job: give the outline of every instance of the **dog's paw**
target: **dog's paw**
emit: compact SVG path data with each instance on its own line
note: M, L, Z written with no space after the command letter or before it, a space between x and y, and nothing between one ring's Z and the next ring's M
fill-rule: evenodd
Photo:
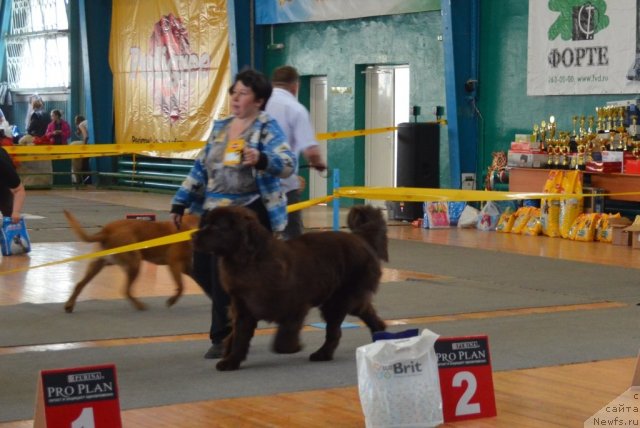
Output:
M333 359L333 355L327 353L320 350L311 354L309 358L310 361L329 361Z
M275 353L282 354L291 354L296 353L302 350L302 346L298 343L292 344L288 344L274 343L273 350Z
M238 370L240 365L240 362L235 360L227 359L221 359L216 365L216 369L219 371L227 371Z
M133 304L137 310L143 311L147 309L147 305L146 305L143 303L138 301L134 301Z
M74 309L74 303L70 302L67 302L64 307L66 313L72 313Z
M166 302L167 307L171 307L172 306L178 301L179 297L180 296L173 296L169 298L168 298Z

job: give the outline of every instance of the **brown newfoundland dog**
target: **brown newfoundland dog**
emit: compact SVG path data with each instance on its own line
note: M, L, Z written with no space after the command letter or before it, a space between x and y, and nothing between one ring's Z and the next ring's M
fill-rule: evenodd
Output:
M311 361L330 361L341 337L341 325L347 314L359 317L372 332L385 330L385 323L378 316L372 304L372 298L377 289L381 275L381 260L388 261L386 223L380 210L369 206L357 206L350 209L347 222L352 233L330 231L309 233L287 241L277 239L261 225L253 212L243 207L221 207L209 212L201 228L194 235L193 244L199 251L215 253L219 258L221 282L231 298L232 333L225 342L224 357L215 365L218 370L236 370L246 357L258 320L264 320L278 324L272 350L278 353L294 353L301 350L299 334L310 307L318 307L327 325L324 345L309 356Z

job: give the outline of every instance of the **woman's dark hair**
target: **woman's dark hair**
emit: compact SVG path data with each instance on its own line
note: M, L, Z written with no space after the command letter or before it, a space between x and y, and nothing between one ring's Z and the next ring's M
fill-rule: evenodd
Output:
M236 83L239 81L245 86L251 88L255 96L256 100L263 100L260 109L263 111L272 93L273 88L267 77L262 73L253 69L246 69L237 74L233 84L229 89L229 93L231 94Z
M55 109L51 111L51 115L52 114L58 117L59 118L63 117L62 116L62 114L61 110L57 109Z

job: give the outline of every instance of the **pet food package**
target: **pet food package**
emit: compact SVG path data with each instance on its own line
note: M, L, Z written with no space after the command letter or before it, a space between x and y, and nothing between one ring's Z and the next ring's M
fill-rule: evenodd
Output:
M382 340L357 348L356 354L359 394L365 418L366 427L433 427L443 423L443 412L437 358L434 348L438 335L426 329L419 336L402 339Z
M551 199L543 198L541 201L541 221L543 234L550 237L556 237L560 236L559 224L560 206L560 201L557 199ZM551 170L544 186L543 193L562 193L562 183L564 176L563 171L559 170Z
M24 219L20 219L18 223L13 224L10 217L4 217L3 220L0 243L2 255L5 256L25 254L31 251L30 240L27 231Z
M560 202L560 208L559 221L560 233L563 238L570 238L570 229L576 219L583 211L583 198L574 198L562 199ZM582 194L582 171L567 171L564 176L562 185L563 193L570 194Z
M509 209L506 209L500 216L498 222L496 226L496 232L508 233L510 232L517 217L517 214L513 212Z

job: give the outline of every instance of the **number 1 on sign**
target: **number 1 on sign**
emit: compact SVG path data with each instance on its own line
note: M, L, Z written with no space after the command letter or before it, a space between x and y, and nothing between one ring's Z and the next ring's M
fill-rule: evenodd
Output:
M467 387L457 404L455 414L457 416L463 416L467 415L478 414L482 411L479 403L470 403L470 401L476 393L477 385L476 377L471 372L463 371L455 374L452 380L453 387L462 387L463 382L467 384Z
M78 418L71 423L71 428L95 428L94 416L92 406L87 408L83 408Z

